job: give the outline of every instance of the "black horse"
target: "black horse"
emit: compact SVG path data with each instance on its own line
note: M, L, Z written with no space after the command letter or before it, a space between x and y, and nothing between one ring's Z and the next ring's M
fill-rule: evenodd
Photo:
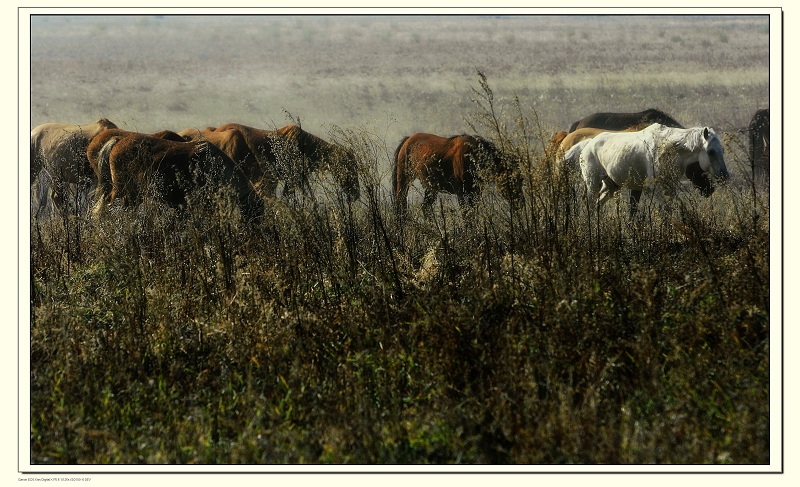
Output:
M754 175L758 172L769 175L769 152L770 126L769 109L758 109L752 118L748 128L749 150L749 156L752 170Z

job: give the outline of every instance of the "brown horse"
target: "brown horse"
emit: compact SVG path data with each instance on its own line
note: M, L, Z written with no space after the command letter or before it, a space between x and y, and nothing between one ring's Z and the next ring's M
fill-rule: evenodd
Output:
M98 170L98 163L99 153L102 147L112 138L130 135L145 135L134 131L130 131L116 128L109 128L98 133L91 138L84 152L91 172L91 177L96 181ZM187 142L180 134L167 130L163 130L148 135L152 137L178 142Z
M275 196L279 181L284 181L283 195L293 195L297 186L305 193L310 192L309 176L314 172L320 170L328 170L346 194L350 201L355 201L359 196L358 164L354 153L341 145L328 142L308 132L293 124L274 130L264 130L236 123L229 123L216 128L210 127L194 133L190 130L181 132L184 137L205 139L217 146L243 167L244 171L256 182L261 192L266 195Z
M460 207L465 211L473 206L480 191L481 178L485 175L494 178L503 197L513 204L517 203L522 193L522 179L510 169L493 143L480 137L468 135L453 136L448 138L426 133L417 133L402 139L395 151L392 179L395 209L401 217L407 209L407 193L412 182L418 178L424 187L423 211L427 216L431 215L432 206L439 191L457 195Z
M213 126L201 130L195 129L189 129L179 132L183 139L189 141L205 140L216 146L241 167L255 187L261 190L262 181L277 181L278 177L274 170L274 164L260 164L259 160L251 149L240 130L234 129L217 132ZM264 196L274 196L275 186L265 185L271 193Z
M769 108L757 110L751 120L748 127L749 151L749 157L753 174L764 174L769 175L769 164L770 127Z
M40 188L37 213L47 204L48 196L57 212L64 209L67 198L66 191L70 185L91 187L94 180L92 171L86 158L86 149L91 139L97 134L105 129L116 128L116 125L107 119L103 118L88 124L46 123L31 129L30 166L30 175L32 185L37 177Z
M628 113L599 112L587 116L573 123L568 132L573 132L578 129L587 127L621 131L628 129L635 128L635 130L641 130L654 123L659 123L668 127L685 128L673 118L660 110L651 108L640 112Z
M88 146L87 154L97 175L96 202L93 213L98 218L113 201L121 199L124 206L133 206L141 203L145 192L153 190L168 204L174 207L185 207L187 203L187 194L194 190L212 188L218 186L231 186L243 216L252 221L263 213L263 203L245 175L232 160L216 147L204 141L191 142L171 140L133 132L110 130L97 135Z

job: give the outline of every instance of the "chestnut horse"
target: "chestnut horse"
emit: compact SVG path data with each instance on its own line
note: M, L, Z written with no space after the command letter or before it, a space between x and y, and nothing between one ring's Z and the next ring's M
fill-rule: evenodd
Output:
M407 208L407 195L409 187L415 179L419 179L424 189L423 213L430 218L433 204L439 191L456 195L460 207L465 211L473 206L480 191L481 177L490 176L497 184L502 196L514 205L522 195L522 179L508 167L497 148L492 142L477 136L465 135L443 137L427 133L416 133L403 139L395 150L392 177L395 210L400 216L404 215Z
M108 130L95 137L87 149L87 155L97 175L96 202L93 213L97 219L114 200L121 199L124 206L133 206L141 203L146 192L153 190L168 204L174 207L186 207L188 193L194 190L228 186L232 188L243 216L252 222L263 214L263 204L245 175L232 160L216 147L204 141L191 142L170 140L172 133L166 133L168 139L132 132L117 130Z
M64 209L67 198L67 190L70 185L91 187L94 181L93 173L86 158L86 149L93 136L106 129L117 127L109 119L102 118L89 124L72 124L49 122L31 129L30 166L31 185L38 176L39 191L37 215L50 199L55 210L60 211Z
M346 194L349 201L356 201L359 196L358 164L354 153L341 145L328 142L308 132L293 124L274 130L264 130L236 123L229 123L216 128L211 127L198 131L189 129L180 133L187 139L205 139L218 147L241 166L264 195L275 196L279 181L284 181L283 195L293 195L297 186L305 193L311 192L308 177L317 170L328 170Z

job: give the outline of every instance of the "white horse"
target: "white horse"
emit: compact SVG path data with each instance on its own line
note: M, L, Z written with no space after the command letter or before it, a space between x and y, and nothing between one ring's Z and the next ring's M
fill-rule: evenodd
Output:
M677 181L685 174L707 197L714 191L706 174L710 174L715 179L725 181L729 175L724 159L724 152L720 140L712 129L707 127L698 127L686 129L668 127L660 124L653 124L639 132L607 132L599 134L586 143L580 153L580 167L586 185L588 202L596 201L598 208L623 187L631 190L631 214L635 213L642 190L654 180L659 182L666 193L675 195ZM692 164L699 163L699 169Z

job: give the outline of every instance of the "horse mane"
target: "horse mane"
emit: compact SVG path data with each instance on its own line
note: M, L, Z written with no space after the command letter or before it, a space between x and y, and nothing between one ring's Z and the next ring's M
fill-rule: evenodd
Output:
M492 141L483 137L475 135L477 136L471 136L482 150L486 151L489 156L493 158L499 157L498 156L499 151L497 145Z
M685 128L672 117L664 112L656 108L649 108L641 113L646 114L655 115L658 120L658 123L668 126L676 128Z
M646 129L652 132L656 132L668 140L675 141L680 141L684 142L686 146L694 150L703 144L703 131L708 128L709 134L709 138L712 136L720 142L718 137L711 127L704 126L702 127L694 127L686 129L677 127L672 127L658 123L654 123Z

